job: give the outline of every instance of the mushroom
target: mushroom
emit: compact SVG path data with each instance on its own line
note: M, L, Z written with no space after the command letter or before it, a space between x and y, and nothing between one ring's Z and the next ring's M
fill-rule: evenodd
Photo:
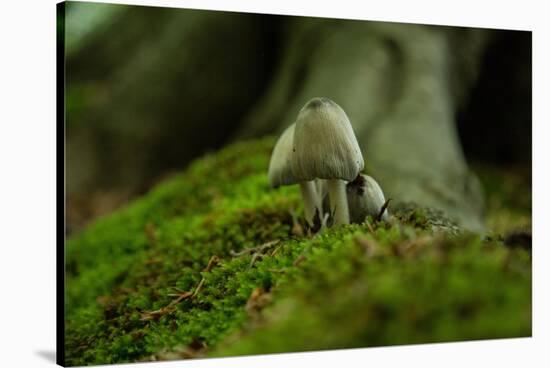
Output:
M291 159L295 124L291 124L280 137L275 146L271 156L268 172L269 182L273 188L286 185L299 184L304 204L304 209L306 220L311 227L314 227L316 211L320 216L320 206L315 185L313 181L298 180L293 174L290 163Z
M291 165L294 178L300 181L310 181L316 179L326 179L327 190L329 194L330 212L334 214L334 224L339 224L349 224L348 202L346 196L346 185L344 181L351 181L355 179L364 166L363 158L351 124L344 110L334 102L327 98L313 98L300 110L295 124Z
M346 189L349 208L350 219L352 223L362 223L368 215L375 217L379 215L385 203L385 199L382 190L373 177L367 175L359 174L355 180L347 184ZM382 220L387 221L389 217L388 210L386 208L380 218Z

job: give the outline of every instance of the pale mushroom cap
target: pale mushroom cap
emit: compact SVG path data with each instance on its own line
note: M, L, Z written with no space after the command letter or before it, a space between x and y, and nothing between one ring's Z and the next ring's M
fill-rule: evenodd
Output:
M374 178L367 175L361 174L357 179L347 185L346 189L351 222L360 223L369 215L373 216L377 216L385 202L385 198L381 188ZM381 218L385 221L388 217L387 208Z
M290 161L291 161L292 149L295 125L294 123L285 130L278 140L273 150L270 161L268 172L269 183L273 187L277 187L283 185L289 185L297 183L292 173Z
M291 163L294 176L298 181L308 181L316 178L327 179L337 179L352 181L364 167L364 163L360 148L347 115L342 108L328 98L313 98L300 111L295 124L293 151Z
M370 176L366 175L362 175L365 181L365 196L370 199L373 207L372 212L378 214L385 202L385 198L382 190L378 183Z

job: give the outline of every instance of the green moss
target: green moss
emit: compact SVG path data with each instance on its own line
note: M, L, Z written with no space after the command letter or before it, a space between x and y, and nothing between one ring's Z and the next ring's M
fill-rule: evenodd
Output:
M225 355L519 336L530 336L531 320L530 253L524 249L508 247L498 238L490 240L474 234L462 233L442 215L424 208L403 204L394 208L395 220L387 224L375 223L370 219L363 224L331 229L315 236L305 236L298 187L286 187L275 190L268 188L266 171L273 138L234 145L197 161L182 174L174 176L118 212L102 219L67 241L66 355L68 365L79 365L193 357L203 355Z

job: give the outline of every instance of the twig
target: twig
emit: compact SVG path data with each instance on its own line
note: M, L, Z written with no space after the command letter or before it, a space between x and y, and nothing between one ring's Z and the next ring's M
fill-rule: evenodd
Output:
M283 245L280 245L278 246L272 251L270 255L272 256L272 257L276 255L282 246Z
M388 198L383 205L380 210L376 218L376 221L381 221L382 217L384 213L388 207L389 203L392 199L390 198Z
M169 294L166 295L170 296L179 296L184 293L188 292L188 291L180 289L176 287L173 287L171 288L178 292L177 293Z
M273 273L285 273L288 271L285 269L279 269L271 268L267 270Z
M205 278L203 277L196 288L194 292L193 292L191 297L194 298L195 298L198 293L202 288L203 285L205 281Z
M248 268L252 268L252 267L258 258L261 258L263 255L257 252L253 254L251 261L248 267Z
M218 256L214 255L210 258L210 259L206 267L203 271L204 272L210 272L210 271L220 260Z
M167 296L177 296L177 298L171 301L168 305L157 310L142 313L141 321L148 321L154 319L155 317L164 315L173 312L175 309L175 305L188 298L194 299L203 287L205 280L204 276L202 278L193 292L189 291L184 291L176 287L173 287L174 290L178 291L178 293L172 293ZM210 272L213 267L219 262L219 258L215 255L210 258L210 259L206 267L203 272Z
M244 250L237 252L231 250L230 253L233 257L237 257L246 254L259 252L269 248L279 243L281 241L278 239L276 240L270 241L259 246L244 249Z
M155 317L164 315L169 313L174 310L174 308L169 306L166 306L154 311L146 312L143 313L141 318L139 319L142 321L148 321L154 319Z
M177 304L186 298L194 296L192 292L189 291L179 294L178 298L172 301L168 306L172 306ZM172 294L170 295L177 296L173 294Z

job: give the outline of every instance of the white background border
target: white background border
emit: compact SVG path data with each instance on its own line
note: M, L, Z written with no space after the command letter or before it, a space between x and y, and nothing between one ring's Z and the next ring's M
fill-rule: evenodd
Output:
M55 154L55 69L55 0L24 1L1 1L0 10L0 247L0 287L0 367L41 367L53 365L55 346L55 224ZM534 295L533 338L348 350L192 361L146 364L145 367L210 367L233 366L244 367L330 367L341 365L352 367L376 366L463 367L549 367L549 305L548 292L550 247L545 210L550 207L546 191L550 187L547 162L549 141L550 63L549 12L544 1L399 1L387 0L374 2L341 0L325 2L292 0L264 1L225 0L163 1L108 1L118 3L331 17L528 30L533 30L533 131L534 249L533 253L534 281Z

